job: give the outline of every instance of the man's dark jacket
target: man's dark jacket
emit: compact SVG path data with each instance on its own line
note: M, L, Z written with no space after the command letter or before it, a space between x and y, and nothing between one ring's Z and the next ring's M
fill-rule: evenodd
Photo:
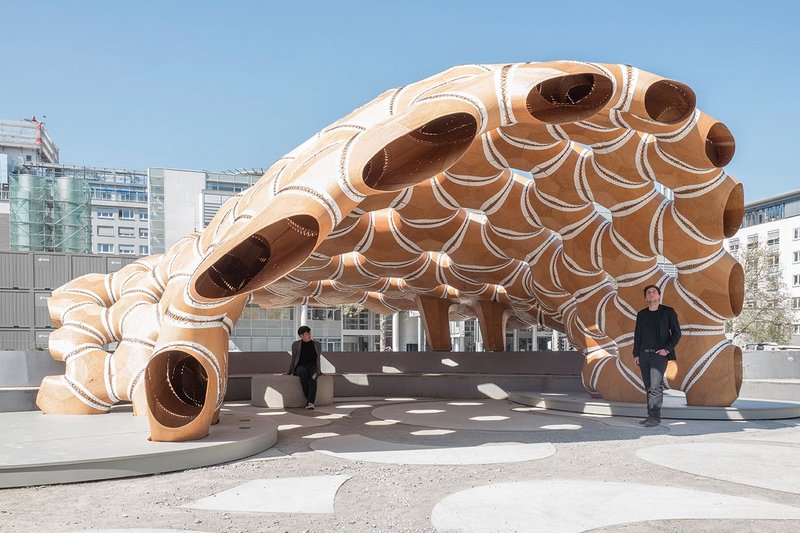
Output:
M299 362L302 342L302 340L298 340L293 343L291 349L291 360L288 374L293 374ZM321 349L321 344L316 340L311 339L316 352L316 367L319 373L321 369L320 361Z
M658 349L665 349L669 352L667 358L670 360L676 360L675 348L681 337L681 332L676 312L673 308L663 305L659 305L657 321L658 328L657 335L660 346ZM634 357L639 357L641 348L642 338L642 328L643 314L650 312L648 308L644 308L637 313L633 352Z

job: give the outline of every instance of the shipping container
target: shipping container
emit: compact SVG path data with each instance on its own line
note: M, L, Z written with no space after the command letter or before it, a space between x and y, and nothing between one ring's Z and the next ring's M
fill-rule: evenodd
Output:
M31 329L16 329L0 328L0 350L29 350L33 345L33 333Z
M51 294L50 292L36 292L33 294L34 304L34 326L39 328L52 326L52 322L47 305L47 301Z
M10 328L15 327L30 328L33 324L33 303L31 291L19 290L15 291L0 291L0 328Z
M128 263L123 260L125 259L118 257L106 257L106 268L105 272L108 273L116 272L122 268Z
M106 258L101 256L93 255L70 255L71 267L71 279L74 279L84 275L93 273L106 274Z
M34 288L39 289L55 289L70 281L69 258L66 254L46 253L35 253L33 259L34 281Z
M30 254L17 252L3 251L0 254L0 289L16 289L31 288L33 285L33 274Z
M34 332L34 348L37 350L48 350L49 335L55 329L35 329Z

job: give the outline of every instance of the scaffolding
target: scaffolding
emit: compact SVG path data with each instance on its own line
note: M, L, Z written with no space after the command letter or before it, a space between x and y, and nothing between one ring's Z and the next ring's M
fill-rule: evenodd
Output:
M91 193L88 180L71 177L40 173L30 173L23 169L10 175L9 183L10 223L10 244L12 250L31 252L35 251L81 253L90 253L92 249L91 242Z
M59 150L44 127L45 123L33 117L22 121L0 119L0 147L28 150L37 154L37 162L46 163L57 163L59 159Z

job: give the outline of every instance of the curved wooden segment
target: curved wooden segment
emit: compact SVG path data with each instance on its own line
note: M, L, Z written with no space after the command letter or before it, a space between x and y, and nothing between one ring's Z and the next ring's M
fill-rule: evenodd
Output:
M216 418L227 378L227 339L248 297L261 306L358 304L381 313L418 309L433 350L450 350L449 317L477 316L486 349L503 350L506 323L544 325L562 331L587 355L583 378L588 391L616 401L643 401L643 390L631 352L636 311L643 306L642 287L654 283L662 289L664 303L675 308L685 331L676 363L669 368L669 386L686 391L690 405L728 405L736 399L741 381L741 355L725 338L722 323L742 310L743 270L722 248L722 239L735 233L743 216L743 187L721 169L734 155L735 141L727 126L695 109L696 94L686 85L629 66L573 62L457 66L431 78L386 92L325 129L273 164L257 184L227 201L204 231L186 237L161 256L146 257L114 274L82 276L54 292L48 306L56 329L51 336L52 356L67 361L66 375L46 378L37 402L46 413L106 412L116 401L133 400L135 413L149 415L153 440L202 438ZM668 276L658 265L661 256L676 266L677 276ZM112 342L118 343L113 354L105 349Z

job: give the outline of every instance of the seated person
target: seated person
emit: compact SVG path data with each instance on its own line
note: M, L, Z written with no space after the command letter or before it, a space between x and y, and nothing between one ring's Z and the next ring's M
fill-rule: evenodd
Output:
M288 374L298 376L300 380L303 392L307 402L306 409L314 409L314 402L316 398L317 383L317 379L320 374L320 364L321 346L318 341L312 340L311 329L307 326L301 326L298 330L299 340L293 343L291 349L291 360Z

